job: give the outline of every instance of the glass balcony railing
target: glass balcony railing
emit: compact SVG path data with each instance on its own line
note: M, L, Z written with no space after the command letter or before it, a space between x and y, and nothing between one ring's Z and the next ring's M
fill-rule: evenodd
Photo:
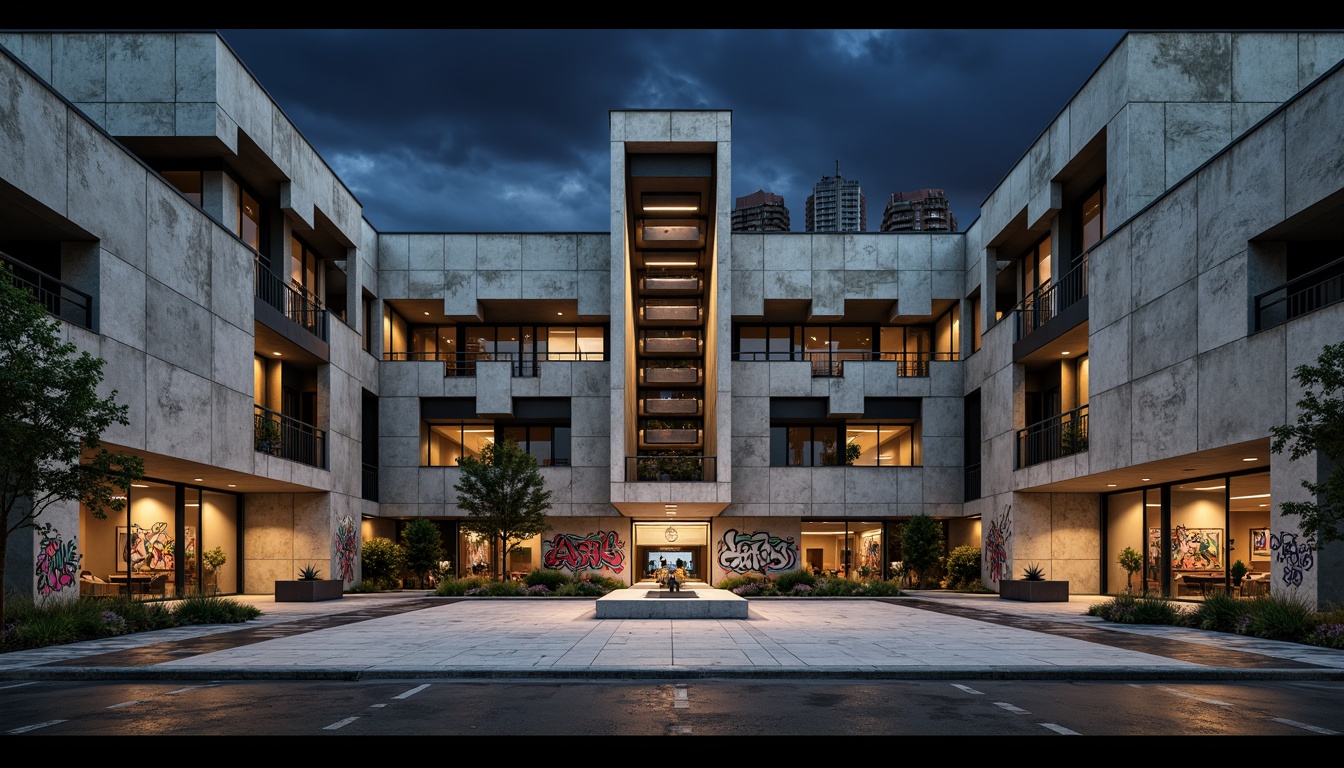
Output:
M1084 406L1053 416L1017 431L1017 468L1022 468L1088 450L1088 406Z

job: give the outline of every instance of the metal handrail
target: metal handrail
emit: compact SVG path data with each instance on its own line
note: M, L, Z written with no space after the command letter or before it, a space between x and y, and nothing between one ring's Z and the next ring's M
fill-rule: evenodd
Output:
M11 266L13 284L30 292L43 304L49 314L88 329L92 329L92 299L90 295L49 274L23 263L0 251L0 260Z
M379 502L379 495L378 480L379 468L376 464L362 463L362 476L361 497L365 500Z
M1047 282L1029 293L1012 311L1016 319L1016 339L1020 340L1037 329L1088 294L1087 275L1089 253L1085 252L1080 258L1080 262L1056 283Z
M325 434L323 430L294 418L258 405L254 405L254 446L256 451L326 469Z
M318 299L305 289L292 285L271 271L258 258L254 260L255 276L255 292L256 296L323 341L328 341L329 335L328 322L329 311L323 307Z
M929 364L933 362L956 361L959 356L953 352L877 352L861 351L830 351L758 352L734 353L733 360L742 362L759 361L787 362L798 361L811 363L813 378L843 377L843 365L845 361L868 362L897 362L896 376L901 377L929 377Z
M1045 419L1028 426L1017 433L1017 454L1016 467L1020 468L1048 461L1088 450L1088 406L1084 405L1077 408Z
M1257 295L1255 299L1255 328L1257 332L1285 323L1290 320L1344 300L1344 257L1310 271L1281 285Z

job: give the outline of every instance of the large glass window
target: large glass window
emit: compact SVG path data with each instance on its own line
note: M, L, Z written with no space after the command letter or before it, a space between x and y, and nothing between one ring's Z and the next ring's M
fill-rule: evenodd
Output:
M571 459L571 429L569 423L500 423L481 420L437 423L426 422L422 423L422 466L457 466L459 459L465 456L478 457L486 445L511 438L525 451L535 457L539 466L569 466Z
M859 423L827 422L812 424L776 424L771 426L771 465L808 467L849 465L858 466L922 466L920 427L918 422L898 424L890 423Z
M262 250L261 245L262 217L260 206L257 202L247 191L240 189L239 210L239 237L255 251L260 254Z
M1105 235L1106 231L1104 209L1106 187L1104 183L1095 189L1082 200L1079 211L1079 219L1081 232L1080 243L1080 254L1087 251Z
M852 578L884 577L885 532L882 522L844 521L803 521L799 548L801 559L800 568L818 575L844 576Z

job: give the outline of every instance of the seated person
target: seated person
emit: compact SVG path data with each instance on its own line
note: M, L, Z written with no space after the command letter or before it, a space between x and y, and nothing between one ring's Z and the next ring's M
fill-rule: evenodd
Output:
M679 592L682 584L675 574L668 576L666 583L668 590L672 592Z

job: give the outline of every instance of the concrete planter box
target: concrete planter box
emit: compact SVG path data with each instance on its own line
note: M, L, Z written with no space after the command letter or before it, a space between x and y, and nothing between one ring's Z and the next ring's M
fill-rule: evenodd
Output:
M700 322L700 308L693 306L650 306L642 308L642 315L644 320L652 322Z
M678 338L653 337L641 340L643 351L648 354L673 354L696 355L700 352L700 339L686 337Z
M999 592L1000 598L1005 599L1032 602L1069 602L1069 582L1065 580L1044 580L1038 581L1016 580L1002 580L999 585Z
M339 599L343 596L343 581L336 579L317 579L313 580L275 580L275 602L312 602Z
M693 368L646 368L643 372L643 382L649 384L699 384L700 370Z
M699 293L701 289L700 281L696 278L651 277L643 279L643 288L647 291L653 292L660 291L688 293L687 292Z

